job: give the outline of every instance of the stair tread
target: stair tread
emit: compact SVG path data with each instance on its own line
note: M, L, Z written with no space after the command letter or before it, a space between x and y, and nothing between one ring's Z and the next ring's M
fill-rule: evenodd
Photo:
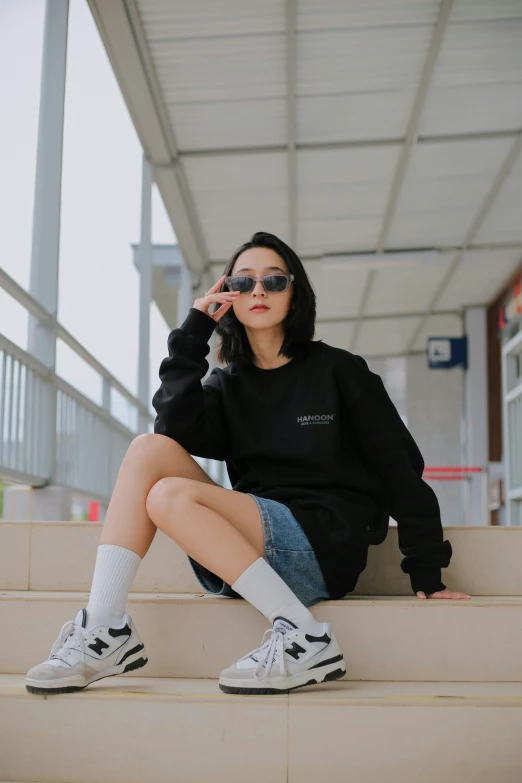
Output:
M450 605L457 606L502 606L511 605L518 606L522 604L522 595L506 595L502 596L488 595L473 596L469 599L420 599L411 593L411 596L396 595L348 596L341 599L320 601L320 605L343 606L382 604L424 606ZM228 604L232 601L240 602L244 599L237 599L226 596L217 596L203 592L191 593L129 592L129 601L150 603L167 602L187 602L224 603ZM89 596L89 591L51 591L29 590L0 590L0 600L65 600L86 601Z
M468 682L358 681L343 680L300 689L289 697L298 699L334 702L342 702L347 705L359 703L396 706L402 704L425 704L431 706L436 702L441 703L487 705L503 703L522 707L522 683L512 682ZM57 698L140 699L184 700L189 701L213 700L217 697L237 700L238 696L224 694L219 688L218 679L119 677L107 678L91 685L86 690L62 695ZM35 698L25 690L25 674L0 674L0 697L15 696ZM255 699L272 697L249 696ZM279 696L275 699L283 701Z

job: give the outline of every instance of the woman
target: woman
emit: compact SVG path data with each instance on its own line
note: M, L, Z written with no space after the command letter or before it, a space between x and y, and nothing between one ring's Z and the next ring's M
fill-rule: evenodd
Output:
M219 685L224 692L248 694L281 693L345 675L345 661L329 622L316 622L308 607L326 599L341 598L353 589L366 564L368 547L385 539L390 512L398 523L403 567L418 597L470 598L448 590L442 582L440 569L450 564L451 544L444 540L436 495L422 479L424 465L420 452L389 398L379 376L371 372L362 358L312 338L315 331L316 297L299 257L273 234L258 232L232 256L224 274L204 296L196 299L183 324L168 335L169 356L159 366L161 384L152 401L157 414L153 433L136 436L123 459L102 532L88 605L64 625L48 660L28 671L25 685L30 692L50 694L78 690L101 678L140 668L147 662L144 646L125 607L133 579L159 527L185 551L200 585L213 594L245 598L272 623L260 645L220 673ZM225 460L233 490L220 487L205 473L192 456ZM214 368L202 385L208 366L209 340L215 328L221 339L219 358L224 368Z

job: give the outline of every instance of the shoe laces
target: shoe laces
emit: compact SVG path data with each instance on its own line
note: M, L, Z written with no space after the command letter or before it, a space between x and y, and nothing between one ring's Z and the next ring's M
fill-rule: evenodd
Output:
M250 657L256 653L260 655L259 660L254 670L254 677L259 680L264 678L268 675L277 656L279 655L279 659L280 675L284 677L287 673L286 668L284 641L284 633L273 628L269 628L264 633L260 647L244 656L239 660L243 660ZM272 637L265 642L265 638L267 634L272 634Z
M83 657L85 654L85 642L81 626L74 620L68 620L63 626L56 640L53 645L48 660L55 657L63 661L71 648L71 644L77 637Z

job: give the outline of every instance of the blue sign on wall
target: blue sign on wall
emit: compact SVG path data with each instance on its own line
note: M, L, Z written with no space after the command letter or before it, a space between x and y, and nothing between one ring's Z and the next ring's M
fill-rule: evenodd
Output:
M447 369L460 366L463 369L467 369L467 336L455 338L445 337L432 337L428 338L427 343L428 367L431 369Z

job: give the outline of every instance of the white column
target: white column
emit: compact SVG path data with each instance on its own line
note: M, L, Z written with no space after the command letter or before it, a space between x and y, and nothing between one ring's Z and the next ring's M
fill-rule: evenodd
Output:
M53 321L42 323L29 313L28 330L28 351L35 355L54 372L56 364L56 320L58 309L58 284L64 112L66 67L68 12L69 0L47 0L45 14L35 185L33 216L31 261L29 291L53 316ZM56 472L56 389L53 383L43 385L44 454L47 460L45 470L52 485ZM57 500L54 512L46 502L46 513L51 514L50 519L69 519L70 511L65 514L61 500ZM33 492L35 507L44 495L55 498L62 492L67 495L67 490L56 488L55 494L41 490ZM41 519L39 508L34 507L35 519ZM26 399L26 408L24 421L28 421L27 408L31 401Z
M138 398L147 408L149 407L150 369L150 309L152 294L152 175L151 166L143 153L142 170L141 220L141 231L139 253L140 291L139 326L138 381ZM140 434L148 431L148 420L140 413L138 430Z
M181 326L188 314L190 309L193 305L196 297L192 287L192 276L191 271L187 266L183 258L181 258L180 273L177 303L177 327Z
M465 330L468 340L468 367L465 373L465 420L467 465L488 468L488 410L487 387L487 317L486 308L482 306L466 308L464 319ZM471 480L471 525L488 525L487 490L487 478L479 474Z

